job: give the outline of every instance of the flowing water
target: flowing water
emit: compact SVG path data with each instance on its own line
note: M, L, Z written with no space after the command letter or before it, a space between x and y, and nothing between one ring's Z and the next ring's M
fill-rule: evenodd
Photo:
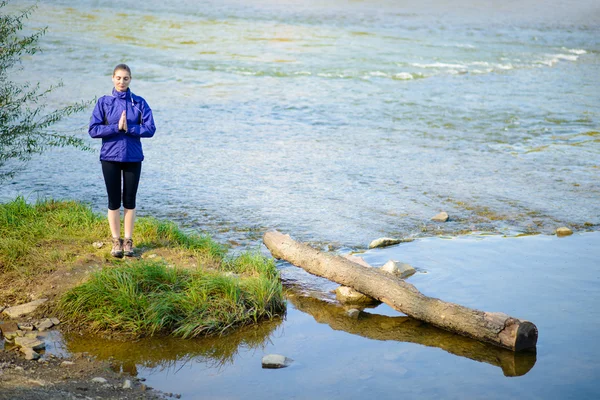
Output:
M24 60L25 70L17 77L48 85L62 79L66 86L50 97L51 107L110 93L112 67L122 61L133 67L132 91L145 97L154 110L158 133L144 143L146 156L138 205L141 214L174 219L192 229L202 229L231 240L251 240L264 228L278 228L305 240L360 248L379 235L419 236L445 232L551 233L559 225L596 230L600 223L600 110L600 6L591 0L568 7L557 1L494 2L486 1L428 1L417 7L406 1L144 1L42 1L28 22L28 28L49 26L41 44L44 52ZM100 211L107 206L98 160L99 141L89 140L96 152L56 151L35 159L11 185L1 187L0 196L6 200L20 193L35 201L37 196L81 199ZM87 137L88 114L71 117L56 129ZM443 229L428 220L443 209L452 216Z
M40 1L25 28L49 27L41 42L43 52L24 58L23 69L13 79L51 84L61 80L66 84L47 98L51 108L111 92L111 68L124 61L134 70L131 88L152 106L158 130L155 138L143 140L146 157L138 199L139 214L172 219L191 230L207 231L221 241L253 247L265 229L276 228L313 243L328 243L336 250L361 249L378 236L416 237L473 232L477 233L457 240L425 239L364 255L375 266L395 257L422 269L412 280L426 294L477 308L503 312L535 322L540 330L538 353L517 356L421 326L382 306L352 323L327 295L322 301L291 294L286 318L222 339L196 342L156 341L119 349L117 345L81 343L76 339L59 340L52 352L89 350L99 356L118 355L117 368L146 376L153 387L199 398L334 398L381 397L500 398L507 394L540 398L597 398L600 353L594 339L599 328L598 232L569 237L479 238L481 232L513 236L525 233L550 233L560 225L597 232L600 222L600 5L594 0L576 2L544 1L424 0L417 6L408 1L275 0L253 1L61 1ZM46 197L83 200L102 213L107 203L98 158L99 142L87 138L87 113L63 120L55 129L88 139L95 152L59 149L34 158L14 180L0 186L0 200ZM282 275L288 284L324 294L333 286L281 262ZM289 369L278 371L261 371L260 358L265 352L281 352L297 360ZM443 209L452 217L446 224L434 224L429 219ZM20 0L12 9L32 3Z

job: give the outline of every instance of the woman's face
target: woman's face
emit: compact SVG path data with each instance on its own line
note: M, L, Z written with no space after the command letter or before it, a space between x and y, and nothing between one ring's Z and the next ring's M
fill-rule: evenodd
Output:
M129 85L131 81L131 77L128 71L121 69L115 71L112 79L114 86L117 91L123 92L127 91Z

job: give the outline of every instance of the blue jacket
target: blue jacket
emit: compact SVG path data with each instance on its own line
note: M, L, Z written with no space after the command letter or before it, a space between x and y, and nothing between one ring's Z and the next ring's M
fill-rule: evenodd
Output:
M91 117L88 132L92 138L102 138L102 146L99 160L125 162L138 162L144 159L140 137L153 137L156 130L151 109L143 98L132 93L128 88L126 92L120 92L113 88L112 96L103 96L97 102ZM128 131L119 131L118 124L124 109L126 113Z

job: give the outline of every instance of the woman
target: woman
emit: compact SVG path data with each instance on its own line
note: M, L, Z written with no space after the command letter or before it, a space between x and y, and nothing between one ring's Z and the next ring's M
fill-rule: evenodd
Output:
M103 96L97 102L89 124L89 133L92 138L102 138L102 145L100 159L108 196L108 219L112 237L112 246L111 255L120 258L124 255L130 257L134 255L132 237L135 219L136 197L141 170L141 165L144 158L140 138L152 137L156 130L151 109L144 99L132 93L129 88L132 76L130 68L124 64L119 64L114 69L112 79L114 86L111 96ZM124 208L124 241L120 234L120 220L121 194Z

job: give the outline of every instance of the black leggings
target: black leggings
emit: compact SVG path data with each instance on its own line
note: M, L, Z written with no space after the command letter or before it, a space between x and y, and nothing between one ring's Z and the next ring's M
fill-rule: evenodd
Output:
M121 175L123 178L123 192L122 190L123 205L125 209L135 209L136 205L136 197L141 171L141 162L124 162L102 161L102 168L108 196L108 208L111 210L118 210L121 206Z

